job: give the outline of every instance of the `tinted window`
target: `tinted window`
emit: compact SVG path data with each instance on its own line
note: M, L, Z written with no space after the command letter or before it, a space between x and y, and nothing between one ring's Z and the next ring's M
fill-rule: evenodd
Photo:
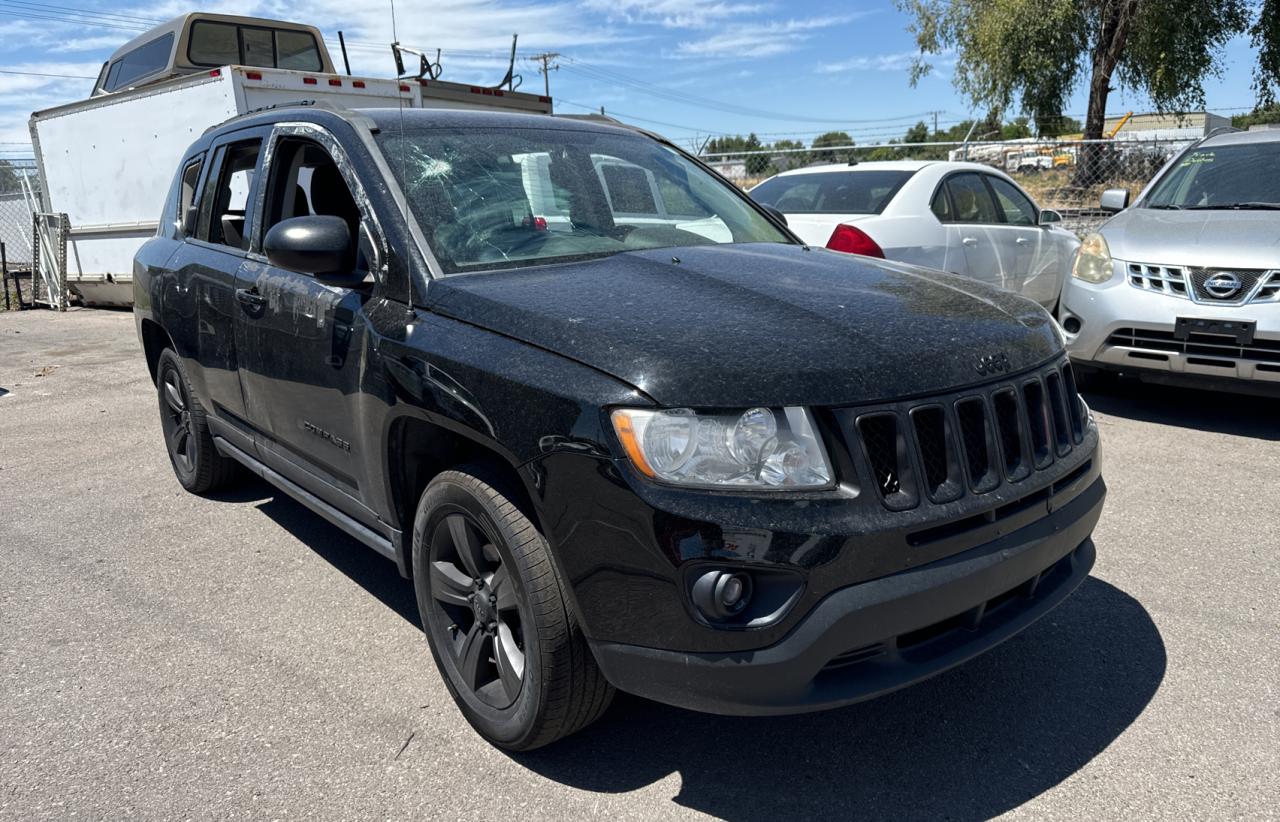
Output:
M202 21L196 21L191 28L188 49L188 58L192 63L220 66L240 63L240 56L237 27L230 24Z
M381 129L375 136L406 195L418 224L446 274L602 257L628 251L719 243L789 242L787 237L730 186L677 151L645 136L607 131L531 127L518 129L454 128ZM692 224L687 218L655 215L651 180L674 188L706 217ZM620 206L648 209L629 218ZM602 174L596 167L601 157L611 160L600 167L616 169ZM611 204L604 185L620 200Z
M610 163L600 166L600 171L605 183L614 214L641 214L656 215L657 209L645 170L637 167Z
M194 230L196 213L192 207L196 203L195 196L202 165L202 158L191 161L183 170L180 184L179 199L179 206L177 217L180 222L182 232L187 235Z
M277 67L284 69L312 71L321 71L323 66L315 38L311 33L282 30L276 30L276 41Z
M1198 148L1186 154L1163 176L1143 202L1146 207L1214 208L1244 203L1280 203L1280 142L1269 142Z
M212 243L225 245L244 250L248 250L249 238L245 220L250 194L253 189L254 175L261 144L260 139L233 144L221 150L224 158L218 176L218 183L211 195L203 199L210 213L207 222L202 217L201 224L207 226L207 240Z
M192 25L187 57L192 63L204 65L239 65L297 70L318 71L324 69L316 38L309 32L263 28L208 21L197 21Z
M169 64L175 35L170 32L127 53L113 64L108 72L106 90L111 91L128 86L143 78L164 70Z
M314 215L337 216L346 222L352 239L347 265L351 268L370 269L367 253L357 258L357 247L362 237L362 215L349 186L330 154L319 145L308 141L289 138L280 141L272 160L266 218L263 222L263 237L276 223L290 218Z
M995 193L997 201L1006 222L1013 225L1028 226L1034 226L1038 224L1038 211L1032 203L1021 191L1004 179L988 175L987 179Z
M948 198L945 186L940 186L935 194L931 203L931 209L940 221L945 222L949 222L953 221L949 198Z
M263 29L245 27L241 29L242 49L241 64L249 66L271 67L275 66L274 41L272 31Z
M996 223L1000 222L995 204L988 189L980 176L975 173L960 173L948 178L945 185L949 191L953 215L953 221L963 223Z
M751 195L755 200L772 206L785 213L876 214L882 213L902 185L913 175L914 171L862 169L845 171L808 173L775 177L752 190Z

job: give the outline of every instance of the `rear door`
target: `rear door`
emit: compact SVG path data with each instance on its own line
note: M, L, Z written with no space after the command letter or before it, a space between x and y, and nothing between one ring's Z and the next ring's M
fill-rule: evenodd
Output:
M238 371L234 324L238 312L235 296L237 271L246 259L248 244L241 228L252 215L249 195L258 170L265 129L253 129L228 133L211 146L198 206L179 215L187 236L169 263L183 298L180 304L188 316L172 318L175 327L193 329L187 346L200 366L188 371L199 400L218 418L234 424L243 422L245 411ZM227 434L237 445L251 447L252 440L240 426L235 426L241 435Z
M370 461L360 454L363 415L361 377L368 352L363 347L369 337L364 308L373 291L373 274L366 275L367 287L343 288L322 284L312 276L273 266L259 250L268 229L284 219L315 214L338 216L347 221L354 241L350 265L368 272L377 267L380 242L373 240L374 224L351 191L356 184L346 157L336 156L337 146L294 134L296 127L284 126L277 130L261 197L262 218L255 231L254 250L239 272L236 341L247 416L258 433L260 458L270 467L340 509L372 526L378 520L364 502L374 496L361 467Z
M945 206L949 269L978 280L1002 287L1005 279L997 237L993 235L993 230L1000 222L994 198L981 175L975 172L959 172L945 178L941 187L946 199L944 205L935 195L934 210L936 215Z

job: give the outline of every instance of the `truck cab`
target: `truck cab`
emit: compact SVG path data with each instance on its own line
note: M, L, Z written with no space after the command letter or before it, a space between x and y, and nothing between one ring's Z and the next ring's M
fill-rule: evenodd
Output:
M333 74L335 70L319 30L313 26L283 21L208 13L188 13L144 33L121 47L103 64L91 96L115 93L184 75L194 74L229 65L293 70Z

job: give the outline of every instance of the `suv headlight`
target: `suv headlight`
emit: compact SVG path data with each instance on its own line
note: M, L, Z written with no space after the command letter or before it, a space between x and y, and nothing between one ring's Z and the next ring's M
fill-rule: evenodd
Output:
M1087 234L1078 250L1072 270L1073 276L1090 283L1103 283L1113 276L1113 263L1107 242L1099 232Z
M831 486L833 473L809 412L800 406L776 409L756 407L739 414L699 414L690 409L615 409L611 415L612 424L630 462L639 472L652 479L677 485L710 488L805 489Z

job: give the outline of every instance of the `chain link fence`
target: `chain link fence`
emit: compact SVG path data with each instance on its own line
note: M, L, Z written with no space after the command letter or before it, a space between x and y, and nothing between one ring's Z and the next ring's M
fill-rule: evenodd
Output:
M1100 195L1107 188L1128 188L1134 196L1170 158L1194 141L1195 136L1140 139L1130 137L1107 140L1015 140L995 142L968 142L890 143L873 145L754 151L731 154L704 155L702 159L744 190L779 172L819 164L898 160L946 160L976 162L999 169L1010 175L1030 194L1040 208L1057 210L1063 217L1063 226L1082 235L1094 229L1109 215L1098 207Z
M35 258L36 240L33 235L33 208L38 208L41 189L35 161L31 158L15 159L0 159L0 240L4 245L5 266L10 275L19 274L25 300L30 298L29 277ZM9 290L9 306L17 306L17 294L11 277L6 277L3 286ZM0 294L0 311L4 308L5 302Z

